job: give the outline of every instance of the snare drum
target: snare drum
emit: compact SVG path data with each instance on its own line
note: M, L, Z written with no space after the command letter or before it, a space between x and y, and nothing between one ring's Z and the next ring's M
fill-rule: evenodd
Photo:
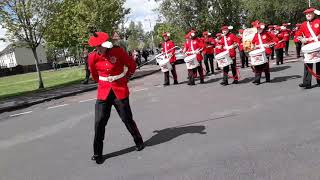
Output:
M172 65L170 63L170 58L165 58L163 55L163 59L158 61L158 63L160 67L162 72L167 72L171 70L172 69Z
M304 62L307 63L316 63L320 62L320 42L314 42L309 44L308 44L302 47L302 49L301 49L304 54Z
M186 64L188 70L189 69L193 69L199 66L199 62L197 60L197 56L196 54L192 54L194 55L187 56L184 60Z
M221 53L219 53L219 54L215 56L215 60L217 61L219 67L222 68L223 68L232 64L233 64L233 62L229 54L229 51L225 51Z
M259 49L249 52L249 55L251 60L251 64L252 66L256 66L264 64L268 62L267 55L266 57L265 49Z

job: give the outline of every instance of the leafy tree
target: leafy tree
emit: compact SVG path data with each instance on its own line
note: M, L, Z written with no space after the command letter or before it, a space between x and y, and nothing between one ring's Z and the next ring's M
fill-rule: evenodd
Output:
M56 9L56 5L57 5L59 1L49 0L2 0L0 3L0 18L3 27L7 29L10 36L10 39L14 39L19 41L23 41L23 45L31 49L35 58L35 63L38 74L39 80L39 89L44 87L42 78L41 73L39 67L39 62L37 54L37 48L43 41L43 36L47 29L48 25L52 19Z

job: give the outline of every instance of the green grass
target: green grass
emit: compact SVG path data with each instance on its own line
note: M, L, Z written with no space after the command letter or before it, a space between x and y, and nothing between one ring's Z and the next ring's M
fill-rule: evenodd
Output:
M51 70L47 71L42 71L42 76L45 88L40 90L38 88L38 73L30 73L24 74L5 77L0 77L0 99L4 99L10 97L24 95L30 93L41 91L45 91L49 89L53 89L70 85L80 83L84 79L85 73L84 68L72 67L74 68L66 68L56 71Z

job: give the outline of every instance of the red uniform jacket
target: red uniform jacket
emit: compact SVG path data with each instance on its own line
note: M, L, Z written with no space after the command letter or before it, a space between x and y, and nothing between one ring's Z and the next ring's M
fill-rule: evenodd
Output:
M131 76L135 72L136 68L136 64L132 58L121 48L113 48L108 50L106 54L100 56L98 53L94 52L89 55L89 64L90 70L92 77L98 83L98 87L97 100L106 100L111 90L114 92L117 99L126 99L129 95L129 90L127 84L128 81L126 77L117 80L112 82L110 82L99 80L99 76L107 77L109 76L113 76L121 74L124 70L124 66L128 66L128 71L126 76Z
M234 44L235 43L240 44L241 42L239 38L235 35L231 33L229 33L225 36L227 37L222 36L221 41L220 39L221 43L222 44L223 44L225 51L226 49L228 44L228 46L230 46ZM237 48L233 48L229 50L229 54L231 58L235 58L236 56L236 51L235 49ZM226 42L225 44L225 39L226 37Z
M301 26L299 31L298 32L298 36L304 36L306 38L311 38L312 36L308 29L306 20L305 22L303 22ZM310 22L311 27L313 30L316 36L318 36L320 33L320 19L314 19L314 20ZM315 41L312 40L310 41L309 41L305 44L308 44Z
M221 40L217 40L219 41L216 41L215 46L215 55L217 55L223 52L224 51L223 46L223 42L222 44Z
M291 31L287 29L288 30L283 31L283 40L286 42L290 40L290 37Z
M244 51L243 43L242 36L237 37L239 38L240 42L239 47L239 51Z
M175 52L175 47L174 49L175 45L174 42L170 40L167 41L162 43L162 51L165 55L168 54L172 54L172 56L170 60L170 63L174 63L176 61ZM171 49L173 50L170 50Z
M277 43L278 41L278 39L273 35L269 32L268 32L265 31L260 34L261 36L262 43L264 44ZM260 42L258 37L258 33L256 33L252 41L252 42L256 47L256 49L259 49L260 47ZM265 48L267 56L268 54L269 56L272 52L271 48Z
M284 39L284 32L280 32L279 34L275 34L276 38L278 39L278 43L275 43L277 44L273 47L276 49L281 49L285 48L286 45Z
M298 31L300 31L300 29L297 29L293 31L294 41L296 43L300 42L299 41L298 38L299 34L302 34Z
M205 46L205 48L203 52L205 53L203 54L214 54L214 52L215 40L213 38L209 37L210 38L202 38L204 46Z
M202 39L196 38L194 39L189 40L189 42L187 43L185 43L185 51L188 52L196 51L198 49L204 49L204 45L201 40ZM200 53L198 54L197 55L197 59L199 62L203 60L203 57L201 53ZM188 54L189 57L192 54Z

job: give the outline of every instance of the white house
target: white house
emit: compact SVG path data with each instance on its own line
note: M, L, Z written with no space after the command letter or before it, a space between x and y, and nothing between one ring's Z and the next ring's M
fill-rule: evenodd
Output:
M9 44L4 50L0 52L0 67L3 68L9 68L14 67L18 65L26 66L27 65L34 65L35 63L35 59L32 50L29 48L24 47L20 45L15 46L17 45ZM47 63L47 57L43 45L42 47L41 45L37 47L37 51L38 59L40 64L45 63Z

